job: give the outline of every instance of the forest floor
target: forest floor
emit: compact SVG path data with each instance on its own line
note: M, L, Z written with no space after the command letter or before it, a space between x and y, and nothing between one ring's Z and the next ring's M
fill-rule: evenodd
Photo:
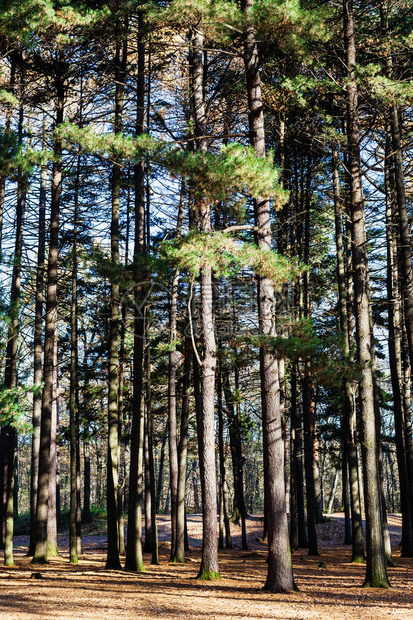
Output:
M413 559L400 558L401 516L390 515L389 522L396 566L388 569L392 588L388 590L362 589L365 566L349 564L350 547L342 545L344 526L343 514L330 514L326 522L318 526L321 557L308 557L304 549L293 553L294 574L299 591L287 595L265 593L262 589L266 574L266 549L259 541L262 530L262 519L252 516L247 522L250 551L240 550L240 527L232 526L236 549L220 552L221 580L201 583L195 579L199 567L202 528L200 516L188 515L189 549L185 565L169 564L169 524L167 516L158 517L160 545L160 565L150 565L150 557L146 557L146 572L138 574L105 570L105 535L103 531L85 533L83 540L83 554L77 566L68 564L67 537L59 537L61 555L46 566L33 566L25 555L28 541L26 537L16 537L15 568L0 567L0 619L27 620L37 618L44 620L66 619L111 620L122 618L209 620L319 619L324 620L413 619ZM34 572L42 574L40 579L31 577Z

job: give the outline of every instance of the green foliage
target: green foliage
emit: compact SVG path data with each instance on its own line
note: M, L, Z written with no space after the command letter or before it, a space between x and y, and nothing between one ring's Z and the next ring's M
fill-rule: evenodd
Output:
M341 334L332 333L320 334L316 331L313 319L305 318L290 324L287 336L268 336L252 334L238 338L240 343L247 343L256 347L262 346L271 349L280 358L286 358L292 361L309 363L308 370L316 379L318 383L327 388L340 389L345 378L351 381L357 380L359 373L358 365L345 359L342 352L343 346Z
M279 287L284 283L296 277L301 271L297 262L288 259L272 251L259 249L254 243L243 243L235 239L228 233L218 231L211 234L194 231L176 240L164 242L161 251L175 264L181 268L187 269L192 277L196 277L204 266L210 266L217 276L229 276L234 275L243 267L251 267L256 274L271 278L275 287Z
M93 127L81 128L68 122L57 129L57 137L64 140L68 146L77 144L81 150L115 161L127 160L138 161L146 156L155 163L163 165L172 175L180 175L191 183L198 197L206 197L211 200L223 200L235 192L245 192L254 197L265 196L274 200L278 207L287 201L288 194L282 190L278 184L279 172L273 167L273 155L271 151L266 158L258 157L252 147L233 143L222 147L220 153L187 151L171 142L162 141L145 133L136 137L119 133L100 133Z
M73 3L60 3L57 9L53 0L26 0L22 2L18 0L0 0L0 33L3 38L12 40L14 44L18 43L26 45L31 44L30 39L35 35L43 35L47 33L57 36L55 40L57 44L64 44L74 42L66 33L69 29L90 27L111 16L108 6L98 10L93 10L83 5L76 9Z
M319 6L315 9L305 9L299 0L285 0L281 2L273 0L261 0L254 3L251 16L258 36L274 43L285 53L291 53L301 56L308 53L308 44L311 40L326 41L331 35L327 27L326 20L330 10L327 6Z
M24 386L19 386L11 388L6 388L3 384L0 387L0 426L5 426L10 424L13 427L19 432L27 432L32 430L32 425L26 421L24 416L27 394L30 393L36 394L42 389L43 385L39 387L33 386L28 387Z
M0 103L4 105L11 106L15 106L19 103L18 102L17 98L8 91L4 89L0 89Z
M145 9L145 16L149 24L187 31L202 22L203 31L208 38L220 44L230 44L235 33L239 33L242 26L242 14L237 3L226 0L173 0L163 11L157 2L148 3Z

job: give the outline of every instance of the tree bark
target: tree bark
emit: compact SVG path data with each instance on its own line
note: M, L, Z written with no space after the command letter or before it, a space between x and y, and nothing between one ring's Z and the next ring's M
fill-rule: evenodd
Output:
M201 269L200 278L201 295L200 308L201 337L203 348L203 359L201 369L201 392L202 408L200 413L199 442L203 514L203 534L202 557L198 578L211 580L219 577L217 537L217 496L215 456L214 404L216 359L216 345L214 327L212 269L209 264L204 264ZM199 152L206 152L208 147L205 103L204 98L204 37L200 26L193 30L191 68L192 103L195 125L196 147ZM212 233L211 218L211 206L207 199L201 197L196 205L199 213L199 230L204 234Z
M187 334L185 341L182 389L181 423L180 430L180 437L178 445L178 465L177 498L176 537L175 554L174 558L176 562L185 562L185 521L186 517L185 508L186 479L188 444L188 432L190 396L191 362L192 361L191 340ZM177 233L179 237L181 233L185 190L185 184L182 179L180 202L177 221ZM187 313L186 317L187 323L189 318Z
M230 524L228 504L228 492L226 475L224 443L223 409L221 359L218 363L217 390L218 427L219 449L220 492L220 525L219 548L224 549L224 531L225 533L225 545L227 549L232 549L232 543L230 529Z
M359 484L357 464L358 460L354 426L355 410L355 399L350 379L344 378L343 383L344 400L343 417L343 459L345 454L348 461L352 535L352 561L357 563L364 562L364 546L362 530L362 521L359 490ZM343 356L346 364L351 365L350 348L350 341L348 309L348 292L342 229L341 205L339 177L339 157L336 147L333 147L332 159L333 173L333 183L335 226L335 233L337 260L337 277L339 297L339 310L340 330L343 336Z
M366 546L367 550L365 587L389 587L383 541L377 459L378 458L375 419L374 388L373 383L370 324L368 270L364 208L360 160L360 141L358 115L358 90L355 76L356 52L352 0L344 0L343 4L346 62L348 71L347 92L347 127L350 182L350 198L352 222L352 249L354 281L354 304L356 329L357 360L360 367L359 393L360 401L360 413L366 519Z
M35 542L35 530L39 463L40 431L42 400L41 386L42 382L42 357L43 311L44 295L43 291L44 285L45 255L45 224L47 181L48 176L47 165L43 165L41 169L39 211L39 224L35 303L34 350L34 383L36 390L33 396L33 412L32 421L33 429L32 444L31 467L30 508L30 537L28 555L33 557Z
M49 492L50 464L52 420L52 413L55 385L55 345L57 318L58 247L60 199L62 187L62 145L59 139L55 137L54 148L54 158L52 176L52 191L50 225L49 254L47 272L46 317L44 353L44 360L42 405L40 437L38 491L37 496L35 548L32 563L37 564L47 563L48 546L47 531ZM56 128L63 124L65 88L64 83L64 66L61 61L57 61L55 77L56 99Z
M176 393L177 389L176 380L177 358L176 346L177 332L177 305L178 293L179 271L175 270L173 275L172 282L169 323L170 335L170 346L168 372L168 408L169 452L170 485L171 501L171 555L170 560L175 562L177 518L178 467L178 451L177 444L178 440L177 431L177 402Z
M263 435L264 467L266 469L265 486L266 508L268 520L268 539L269 545L268 570L265 589L272 592L288 592L294 588L291 554L289 543L284 477L284 448L283 444L278 360L264 344L260 349L260 365ZM248 100L248 110L250 141L259 157L265 157L265 138L263 109L259 68L259 59L253 26L248 26L245 33L244 54ZM272 282L266 277L257 275L258 291L258 311L260 332L264 337L274 335L274 290ZM270 205L266 197L257 197L254 201L254 210L257 246L264 251L271 250ZM241 7L247 17L252 8L253 0L242 0Z
M77 386L77 357L76 353L78 344L77 339L77 242L78 226L78 206L80 175L80 156L78 156L75 184L74 197L74 223L72 253L72 297L71 302L70 369L69 417L70 435L70 503L69 526L69 554L71 563L78 563L77 534L77 522L78 508L77 501L78 497L77 488L77 458L78 436L79 431L76 424L77 414L77 400L76 396Z
M119 436L118 427L119 371L119 307L120 287L116 275L111 282L110 313L110 328L108 348L109 353L108 400L108 457L107 480L107 538L108 544L106 564L107 569L120 569L119 548L118 480L118 454ZM127 40L117 32L115 55L115 115L114 128L115 134L120 133L122 128L122 115L125 89L127 49ZM121 181L121 167L120 162L114 161L112 169L112 208L111 231L111 260L115 269L119 264L119 204Z
M19 313L21 290L21 265L23 241L23 228L26 202L27 180L22 171L19 171L16 212L16 228L13 271L12 276L10 303L10 323L6 351L6 360L4 385L7 390L17 386L18 338L19 332ZM17 438L17 430L9 423L3 430L6 436L7 448L7 477L5 513L5 539L4 566L13 566L13 541L15 494L15 450ZM23 109L21 105L19 116L19 141L22 142L23 120Z
M131 438L130 475L127 542L125 569L132 571L140 571L144 569L142 550L142 510L143 476L144 422L144 388L143 384L144 374L145 320L145 309L142 302L145 295L144 285L140 285L138 276L134 293L135 297L134 332L133 371L133 399L132 403L133 411ZM138 261L145 251L145 189L144 185L145 175L144 164L141 159L134 167L135 201L135 236L134 259L137 268ZM143 38L143 19L140 13L138 27L138 61L136 134L140 135L144 132L145 88L145 44Z
M303 412L304 444L305 475L306 483L307 515L308 539L308 555L315 556L319 555L317 539L316 524L316 503L314 483L313 454L313 445L311 429L311 409L313 405L311 393L311 383L312 379L307 373L304 377L302 385L303 401Z

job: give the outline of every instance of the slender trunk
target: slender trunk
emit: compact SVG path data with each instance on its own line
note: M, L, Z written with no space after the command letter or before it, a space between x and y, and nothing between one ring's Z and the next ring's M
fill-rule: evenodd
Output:
M157 482L156 489L156 512L159 513L160 511L161 502L163 487L164 468L165 452L168 433L167 430L167 425L164 431L164 435L162 439L160 459L159 460L159 465Z
M348 454L347 443L344 437L343 442L345 444L345 448L342 452L342 501L344 512L345 521L345 525L344 544L348 545L352 544L351 514L350 511L350 491L349 487L348 464Z
M191 366L192 360L190 339L187 338L185 347L184 372L182 386L182 402L181 417L180 438L178 448L178 469L177 518L176 562L185 562L185 525L186 519L185 502L188 443L188 427L189 419Z
M152 553L153 547L152 514L152 507L151 485L149 463L149 447L147 427L147 412L145 411L144 442L144 504L145 526L145 536L143 549L144 553Z
M121 307L120 348L119 373L118 423L118 432L119 436L118 451L119 485L118 483L118 508L119 530L119 555L124 556L126 552L125 541L125 528L123 512L128 503L126 500L128 491L125 457L127 453L127 439L123 443L124 448L123 453L123 468L121 468L121 451L124 411L124 394L125 372L126 353L125 342L125 328L127 317L127 312L126 305L124 302ZM130 185L130 168L128 171L128 179L126 219L126 233L124 266L127 267L129 260L130 217L131 190ZM120 480L121 476L122 471L122 480Z
M303 434L302 421L298 404L297 391L297 363L294 361L291 376L291 393L295 395L295 405L292 409L292 415L294 422L295 433L294 452L294 460L295 476L297 495L297 515L298 537L298 548L308 548L308 539L305 524L304 480L303 467Z
M171 561L175 561L176 541L177 515L178 470L177 427L177 409L176 386L177 353L176 350L177 328L177 305L178 293L179 271L177 270L173 273L172 283L169 324L170 332L170 345L168 375L168 408L169 454L170 485L171 501Z
M337 489L339 476L339 470L338 467L335 471L333 483L330 496L328 503L327 510L327 514L331 514L332 512L335 497Z
M178 470L177 493L177 516L176 539L175 562L185 562L185 501L187 460L188 446L188 432L190 396L191 362L192 361L191 340L187 334L185 342L183 375L182 386L182 399L181 416L180 437L178 447ZM183 212L183 200L185 193L185 187L182 180L180 207L178 215L178 221L177 230L180 235ZM188 313L186 317L188 322Z
M69 527L69 551L71 563L78 563L77 534L77 518L78 508L77 501L78 497L77 488L77 462L78 428L76 424L77 413L76 409L77 401L76 395L77 379L77 367L76 363L77 359L76 353L78 344L77 339L77 243L78 221L78 206L80 175L80 155L77 162L74 197L74 224L72 254L72 288L71 311L71 329L70 374L69 412L70 420L70 504Z
M84 464L84 483L83 506L83 513L82 517L83 523L88 524L91 520L90 506L91 484L91 473L90 450L90 442L89 431L86 426L83 433L83 442Z
M2 175L0 178L0 263L2 260L2 249L3 231L4 209L5 197L6 177ZM12 95L15 88L16 70L22 56L16 51L11 54L10 74L9 81L9 90ZM10 104L6 104L6 112L5 133L10 131L12 116L12 107ZM3 491L6 491L5 486ZM2 520L2 527L4 523Z
M158 564L158 545L156 523L156 511L154 510L155 494L153 464L152 441L152 406L151 379L150 342L148 341L145 350L145 371L146 379L145 384L146 388L145 413L144 462L145 460L145 536L144 551L152 554L152 564Z
M202 559L198 577L202 579L213 579L219 577L217 537L217 517L215 451L214 407L216 354L216 345L214 329L212 270L210 265L203 264L200 275L201 295L200 307L203 356L201 371L201 389L202 409L200 413L199 442L203 514L203 534ZM200 28L193 32L191 69L192 85L192 97L197 151L207 152L207 131L204 92L204 37ZM211 207L208 199L202 198L198 201L199 221L199 230L203 233L211 233Z
M218 365L217 388L217 397L218 401L217 405L218 411L218 417L219 459L220 481L220 548L224 548L224 529L225 531L225 545L227 549L232 549L232 543L230 531L230 527L228 503L228 491L226 477L225 457L224 448L224 439L222 391L222 381L221 362L220 360ZM222 525L221 522L221 515L222 517Z
M268 521L268 541L269 545L268 570L265 589L274 592L288 592L294 588L291 554L289 544L284 478L284 449L283 445L278 360L266 345L261 345L260 350L260 362L263 438L264 466L266 471L265 484L266 509ZM253 26L248 26L245 34L244 57L248 97L250 141L259 157L265 157L265 140L263 106L262 101L258 53ZM258 311L260 332L264 337L274 334L273 308L274 302L274 291L272 282L266 276L257 276L258 287ZM266 197L257 197L254 202L255 225L257 229L256 242L260 249L266 251L271 250L270 205ZM241 8L248 16L253 4L252 0L242 0Z
M365 586L374 587L389 587L383 540L377 460L377 442L375 421L374 391L372 365L369 302L368 268L364 214L364 206L360 160L360 143L358 113L358 95L355 74L356 54L352 0L343 0L346 59L348 71L347 94L347 126L350 184L350 196L352 227L352 248L354 279L354 304L356 329L357 360L360 367L359 373L360 420L361 426L365 508L366 512L366 543L367 553Z
M402 346L402 360L403 402L404 424L404 437L406 453L407 468L408 474L409 492L411 503L411 508L412 520L413 522L413 438L411 412L411 367L409 361L406 331L407 330L403 329Z
M343 383L344 398L343 421L343 459L345 454L348 461L350 484L350 494L352 537L352 562L364 562L364 550L361 509L359 495L359 485L357 465L358 459L354 434L355 400L350 380L344 378ZM333 169L333 181L336 249L337 257L337 277L339 296L339 310L340 328L343 338L343 356L346 363L351 364L350 349L350 341L348 307L348 294L342 229L341 206L339 178L339 159L337 150L334 146L332 159Z
M42 165L41 170L39 210L39 223L38 246L36 281L35 306L34 345L34 383L36 390L33 396L33 410L32 423L33 427L31 465L30 510L30 538L28 555L33 557L35 542L35 526L37 499L40 435L40 429L42 398L41 386L42 382L42 335L44 291L45 243L45 224L47 181L48 176L47 165Z
M18 183L16 213L16 230L14 256L14 262L12 278L10 302L10 324L6 352L6 360L4 385L7 390L17 386L18 337L19 333L19 314L21 283L21 265L23 241L23 228L26 202L27 180L20 170ZM5 566L13 566L13 540L15 497L15 450L17 438L16 429L11 425L7 425L4 430L7 444L7 474L5 514L5 539L4 562ZM21 106L19 117L19 139L22 140L23 120L23 110Z
M155 500L156 494L155 473L153 453L153 424L152 401L151 378L150 348L148 343L146 355L146 367L147 371L146 382L146 415L147 427L146 431L147 439L147 460L149 476L148 479L149 483L150 505L150 511L152 544L151 551L152 553L151 564L159 564L158 549L158 535L156 517L156 509Z
M58 526L59 505L58 504L59 499L58 494L58 448L57 444L58 424L58 361L57 357L58 351L58 341L57 324L53 346L53 354L54 358L53 365L53 395L52 410L51 431L50 454L49 491L49 495L47 525L47 551L48 557L58 556L57 532Z
M246 531L246 513L244 489L244 458L242 453L241 426L240 402L236 402L235 406L236 416L236 438L238 457L238 492L239 506L241 521L241 528L242 550L248 550L247 536ZM239 370L236 366L234 371L235 379L235 389L238 394L239 392ZM234 325L236 325L235 314L235 305L233 300L234 314Z
M308 544L308 555L319 555L318 548L316 527L317 519L317 501L315 480L314 473L314 445L313 424L315 404L314 403L314 382L313 378L310 374L310 365L305 363L305 375L302 384L302 395L304 439L304 453L306 488L307 510ZM311 167L309 158L306 179L306 186L303 198L305 204L304 225L304 264L309 265L310 227L310 219L309 215L310 199L310 172ZM303 275L303 306L304 318L311 317L310 287L309 276L307 271Z
M38 490L37 496L36 519L35 548L32 563L46 563L48 550L47 531L49 492L52 415L54 397L55 365L55 346L57 319L57 289L58 267L58 246L60 199L62 186L62 145L59 139L55 137L54 148L54 159L52 175L52 191L50 225L49 253L47 273L46 314L46 324L45 329L43 386L40 438ZM59 127L63 122L64 98L65 91L63 78L59 66L55 78L55 83L57 99L56 116L56 126Z
M142 304L145 294L142 285L136 285L135 293L134 338L133 365L133 399L132 403L133 411L130 460L130 476L127 541L125 568L132 571L143 571L142 538L142 511L143 477L144 421L144 388L143 383L144 373L145 327L145 309ZM141 159L134 167L135 201L135 236L134 259L137 267L138 261L145 251L145 190L144 185L145 175L144 164ZM136 134L141 135L144 131L144 122L145 82L144 78L145 64L145 46L142 33L143 29L143 20L140 14L138 28L138 62Z
M399 112L396 100L394 100L388 111L389 125L387 129L385 170L386 178L386 223L388 258L388 275L387 279L389 306L389 350L394 406L397 459L398 463L403 521L402 557L413 555L413 472L409 471L409 459L411 459L411 442L404 432L405 420L411 425L410 409L404 411L402 399L402 380L401 313L399 291L399 273L397 257L397 242L401 257L402 276L401 280L404 305L404 318L410 362L413 358L413 276L410 233L406 205L406 198ZM385 36L390 37L388 25L387 8L384 4L380 6L382 32ZM386 60L386 78L393 79L393 60L390 52ZM389 153L393 151L391 159ZM389 169L392 164L393 170Z
M106 569L120 569L119 549L118 481L118 456L119 434L118 424L119 376L119 307L120 287L116 277L111 280L110 321L110 328L108 348L109 353L108 368L108 457L107 480L107 539L108 543ZM115 115L114 128L115 134L120 133L122 128L122 114L124 102L126 60L127 54L127 41L118 35L115 53ZM119 266L119 206L121 182L121 167L119 162L115 161L112 168L112 184L111 255L111 260L114 267Z
M316 502L314 486L313 453L313 446L311 428L311 410L312 406L311 387L311 378L307 373L303 380L302 388L303 392L303 415L304 437L304 452L305 468L306 488L307 510L308 544L308 555L319 555L317 540L316 523Z
M181 560L176 560L177 551L178 505L179 464L178 445L177 422L177 383L176 379L177 359L176 343L177 337L177 308L179 275L179 271L175 270L173 274L171 292L170 312L169 313L170 345L168 375L168 419L169 441L170 480L171 502L171 561L182 561L183 540L180 541L180 548ZM185 184L182 179L181 186L179 207L177 221L177 236L180 237L181 233L185 192ZM183 523L180 523L181 533Z
M296 481L294 463L294 453L295 431L293 422L293 418L291 415L290 436L290 451L289 455L290 461L290 522L289 526L290 546L291 550L294 551L298 549L297 524L297 498Z

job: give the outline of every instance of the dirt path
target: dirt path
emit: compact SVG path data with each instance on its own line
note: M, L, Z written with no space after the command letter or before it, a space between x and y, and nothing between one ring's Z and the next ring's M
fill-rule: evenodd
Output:
M105 537L95 534L85 537L83 556L78 566L70 566L64 537L62 541L62 557L53 559L47 567L33 567L24 555L26 542L23 538L16 540L16 567L10 568L0 567L0 618L10 620L85 618L91 620L112 620L116 618L212 620L317 619L327 620L413 619L413 560L399 558L399 548L395 548L396 567L388 570L393 588L386 591L360 588L364 574L364 566L348 564L349 547L335 546L341 542L343 527L341 515L335 516L319 528L322 557L310 558L302 551L295 552L293 557L295 578L300 591L289 595L273 595L261 591L266 572L265 549L258 541L262 526L258 518L247 521L251 551L234 550L220 552L221 580L213 582L197 582L196 577L200 559L200 541L201 525L199 517L191 516L189 522L191 549L187 554L188 562L184 565L172 565L168 563L168 544L161 541L161 564L152 567L147 559L147 572L139 574L105 570ZM393 543L400 541L401 523L400 517L392 517L390 521ZM166 517L159 517L160 538L164 541L168 536L168 523ZM233 527L235 541L239 546L239 528ZM33 572L41 572L42 579L31 578Z

